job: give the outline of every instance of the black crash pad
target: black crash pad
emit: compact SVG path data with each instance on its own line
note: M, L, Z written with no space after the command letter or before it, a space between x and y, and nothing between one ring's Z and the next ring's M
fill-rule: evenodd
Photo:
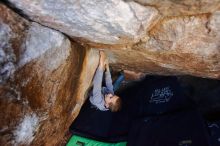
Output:
M138 90L136 95L137 105L139 105L138 112L140 116L146 116L159 115L172 112L184 110L193 107L193 104L191 100L185 96L183 90L180 85L176 77L172 77L168 76L167 77L163 77L157 76L159 77L154 77L148 76L145 80L139 90Z
M220 146L220 121L215 121L217 122L210 122L208 125L210 133L211 140L212 146Z
M197 146L210 146L210 144L208 132L207 127L203 119L200 114L196 111L183 111L185 112L180 112L152 117L148 117L139 119L135 121L132 125L132 127L129 133L128 141L127 145L130 146L135 146L133 145L142 146Z
M70 130L74 134L85 137L94 139L99 141L112 142L119 142L127 140L128 133L130 128L133 121L139 117L146 116L144 115L159 114L164 113L181 109L184 109L188 104L188 100L184 98L182 94L181 89L175 77L148 76L144 80L135 82L130 86L127 87L119 93L117 93L122 99L122 110L119 112L113 113L109 111L100 111L91 104L89 100L86 101L81 110L78 116L75 121L71 124ZM150 103L148 102L149 98L154 92L157 89L165 88L169 86L169 90L171 90L173 95L169 102L165 102L160 104L154 104L154 102Z

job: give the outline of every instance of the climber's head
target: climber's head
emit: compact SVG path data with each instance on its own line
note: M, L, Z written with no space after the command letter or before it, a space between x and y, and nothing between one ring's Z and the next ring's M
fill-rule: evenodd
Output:
M110 94L106 94L105 97L105 107L110 109L112 112L116 112L120 110L121 108L121 98L118 96Z

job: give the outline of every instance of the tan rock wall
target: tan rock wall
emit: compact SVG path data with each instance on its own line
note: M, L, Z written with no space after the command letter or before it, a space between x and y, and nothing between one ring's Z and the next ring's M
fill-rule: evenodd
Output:
M220 36L219 30L220 11L216 11L215 13L211 14L211 13L187 16L183 16L167 17L163 19L158 23L149 31L149 35L147 40L139 43L129 48L107 50L111 64L116 69L126 69L154 74L189 74L195 76L214 78L220 79L220 42L219 44Z
M142 5L147 6L151 6L157 8L162 15L165 16L178 16L187 15L191 15L214 12L218 9L220 8L220 1L218 0L161 0L124 0L127 1L134 1Z
M141 72L155 74L184 74L209 78L220 78L220 47L219 43L220 37L219 24L220 0L215 0L210 1L206 0L194 0L178 1L166 0L162 1L142 0L109 0L104 2L98 1L93 1L89 2L81 0L77 1L55 1L53 4L46 0L35 1L25 0L18 1L14 0L8 0L13 4L31 19L42 24L61 31L86 46L105 49L108 53L114 70L128 69ZM57 13L61 11L64 13Z
M36 23L32 23L25 20L1 4L0 3L1 16L0 18L3 35L0 35L1 40L6 39L5 44L1 44L1 51L6 54L6 57L1 60L1 69L0 100L0 110L2 111L0 114L0 145L55 145L61 142L61 140L71 123L77 115L85 99L85 94L90 84L98 62L97 51L85 48L73 42L71 43L68 38L59 32L40 25ZM11 61L11 55L13 60Z
M31 19L44 25L58 30L68 35L73 38L77 38L81 40L81 41L86 40L90 42L97 43L114 45L118 45L132 44L139 41L146 33L146 30L149 29L151 22L155 20L158 16L158 13L156 9L151 7L144 7L134 2L130 2L126 3L121 0L111 0L103 1L95 0L91 1L75 0L68 0L64 1L56 0L52 2L48 0L8 0L25 14L29 16Z

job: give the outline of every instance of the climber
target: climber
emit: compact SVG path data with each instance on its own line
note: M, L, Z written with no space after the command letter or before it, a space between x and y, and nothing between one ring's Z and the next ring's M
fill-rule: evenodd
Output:
M98 109L102 111L106 111L110 109L110 111L115 112L120 110L121 106L121 98L118 96L114 95L114 93L111 76L109 68L108 60L107 60L105 55L103 51L100 51L100 55L99 64L96 70L95 77L94 75L93 82L93 88L91 93L89 99L92 105L93 105ZM106 87L102 87L102 83L103 73L105 70L105 81Z

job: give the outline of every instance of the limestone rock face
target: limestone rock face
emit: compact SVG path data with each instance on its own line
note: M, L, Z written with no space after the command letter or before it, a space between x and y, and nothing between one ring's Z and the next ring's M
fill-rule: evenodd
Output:
M50 27L58 30L65 33L70 36L74 38L81 38L88 41L95 43L108 44L114 45L115 44L131 44L140 40L140 38L144 36L151 25L151 22L158 17L158 13L156 9L152 7L144 7L134 2L130 2L126 3L121 0L109 0L105 1L95 0L91 1L87 0L56 0L52 1L48 0L8 0L14 5L21 10L33 20Z
M89 86L96 68L98 61L97 52L94 50L87 49L75 43L71 43L64 35L56 31L40 25L36 23L30 23L1 4L0 5L0 38L1 42L0 47L0 66L1 64L0 73L0 111L0 126L0 145L54 145L59 143L64 135L69 126L78 113L79 110L85 99L84 94Z

